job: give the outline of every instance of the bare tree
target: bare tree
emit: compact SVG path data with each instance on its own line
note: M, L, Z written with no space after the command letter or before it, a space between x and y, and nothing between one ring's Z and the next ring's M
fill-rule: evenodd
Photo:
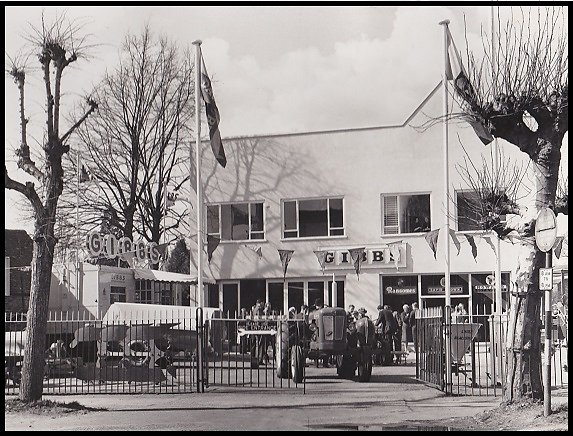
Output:
M484 45L485 56L478 60L469 52L468 84L461 87L455 87L455 96L462 107L463 115L483 125L493 136L508 141L529 157L535 178L535 201L527 207L514 205L500 200L499 195L481 198L490 212L488 226L501 234L515 233L520 242L518 265L513 276L507 346L508 366L504 394L505 401L510 402L526 398L539 399L543 397L540 338L541 320L541 294L537 287L539 268L544 266L545 254L539 250L533 240L536 215L541 208L548 207L557 212L567 213L567 193L556 201L562 142L568 127L568 53L566 14L563 8L549 7L544 10L521 12L520 17L514 17L502 28L494 42L498 49L494 57L486 37ZM502 223L500 216L506 214L505 205L519 218Z
M155 38L147 26L139 36L128 35L123 45L118 66L107 74L93 94L100 104L98 114L90 119L79 131L82 162L91 172L94 183L79 190L83 232L96 228L103 219L111 231L132 239L137 235L150 241L159 242L165 229L162 221L166 212L164 199L167 188L174 189L182 176L180 171L174 171L182 159L181 148L183 141L189 142L189 130L190 120L194 112L193 102L192 70L188 56L179 54L176 46L163 37ZM75 184L71 184L67 197L67 210L75 209ZM182 217L171 213L170 227L177 226ZM71 158L70 166L76 166Z
M24 92L26 81L27 65L19 59L12 59L7 71L19 88L19 104L21 143L16 153L18 157L18 167L34 178L39 185L37 189L34 181L22 183L10 177L5 166L5 188L17 191L27 198L32 207L35 221L33 241L32 276L26 331L27 335L19 395L21 400L27 402L38 400L42 397L46 332L52 267L56 240L54 230L59 199L64 186L64 170L62 166L62 158L69 150L68 139L98 106L93 99L87 100L87 109L79 119L65 130L60 124L63 71L71 64L84 56L87 47L85 37L81 36L81 26L76 23L71 23L63 16L58 16L53 23L45 22L43 16L41 27L33 27L28 40L33 46L42 70L46 102L46 123L47 127L42 145L42 161L39 166L32 160L28 139Z

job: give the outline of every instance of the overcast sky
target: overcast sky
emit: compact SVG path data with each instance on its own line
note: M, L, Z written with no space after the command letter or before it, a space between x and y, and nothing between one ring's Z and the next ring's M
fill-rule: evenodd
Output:
M440 7L420 7L361 6L327 7L216 6L122 7L101 6L60 8L46 7L44 11L47 19L65 11L68 18L82 20L94 46L90 61L78 61L64 76L64 102L69 109L100 80L105 69L116 66L120 46L127 32L139 33L147 22L154 33L167 36L184 48L197 39L203 40L202 49L207 68L213 79L214 92L221 115L220 129L223 137L230 136L346 128L401 123L441 79L443 64L443 31L438 21L450 19L450 29L459 47L464 47L466 38L470 46L477 48L481 42L480 31L490 32L490 6ZM22 46L30 24L39 25L43 8L37 7L5 7L5 52L13 56ZM16 175L13 151L18 145L19 131L17 90L10 78L5 78L6 159L8 170ZM32 125L37 124L36 136L41 137L41 129L45 124L41 77L29 74L25 106ZM14 203L18 194L6 193L6 228L33 228L22 224Z

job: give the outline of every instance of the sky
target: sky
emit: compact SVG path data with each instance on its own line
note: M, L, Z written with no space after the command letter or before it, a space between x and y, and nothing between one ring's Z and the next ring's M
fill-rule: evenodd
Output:
M203 56L213 83L213 90L221 116L220 130L223 137L311 131L397 124L404 121L441 79L443 68L443 28L437 23L449 18L451 32L459 47L480 48L482 31L489 33L491 6L438 7L418 6L402 6L151 6L76 6L64 8L27 6L5 6L5 52L12 57L22 49L31 24L39 26L43 12L47 19L64 12L68 18L82 23L93 47L89 59L76 62L65 74L63 103L68 113L101 79L103 73L117 64L119 50L127 32L138 34L147 23L156 35L163 35L180 45L182 50L192 46L192 41L201 40ZM18 98L16 86L5 77L5 159L9 173L21 181L27 178L16 168L14 151L19 141ZM31 135L39 142L45 122L41 77L32 69L27 78L26 107ZM5 203L5 227L32 230L32 224L22 221L20 194L7 192ZM501 7L502 16L508 9Z

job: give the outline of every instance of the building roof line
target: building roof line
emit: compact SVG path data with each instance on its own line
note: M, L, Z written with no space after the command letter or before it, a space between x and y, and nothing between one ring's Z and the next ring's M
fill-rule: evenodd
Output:
M390 125L374 126L351 128L334 129L300 132L269 134L262 134L225 137L221 139L225 140L235 140L257 138L274 138L279 137L302 136L322 134L339 133L375 130L395 128L405 127L420 111L441 86L442 82L440 81L422 101L406 119L403 123L399 124ZM203 139L202 142L208 142L210 139Z

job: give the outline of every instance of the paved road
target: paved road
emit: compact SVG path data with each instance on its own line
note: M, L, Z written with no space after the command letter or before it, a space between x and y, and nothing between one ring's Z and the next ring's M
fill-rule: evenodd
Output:
M66 402L75 401L89 407L105 407L106 411L68 414L56 417L26 414L5 414L5 430L268 430L375 429L392 424L403 424L408 421L427 420L474 415L497 405L501 399L490 397L445 397L437 390L417 382L414 378L415 367L411 366L375 367L370 383L359 383L337 378L335 369L329 369L308 367L307 374L306 395L299 389L282 390L269 392L258 389L244 389L238 390L216 387L203 394L115 395L49 396L45 398Z

